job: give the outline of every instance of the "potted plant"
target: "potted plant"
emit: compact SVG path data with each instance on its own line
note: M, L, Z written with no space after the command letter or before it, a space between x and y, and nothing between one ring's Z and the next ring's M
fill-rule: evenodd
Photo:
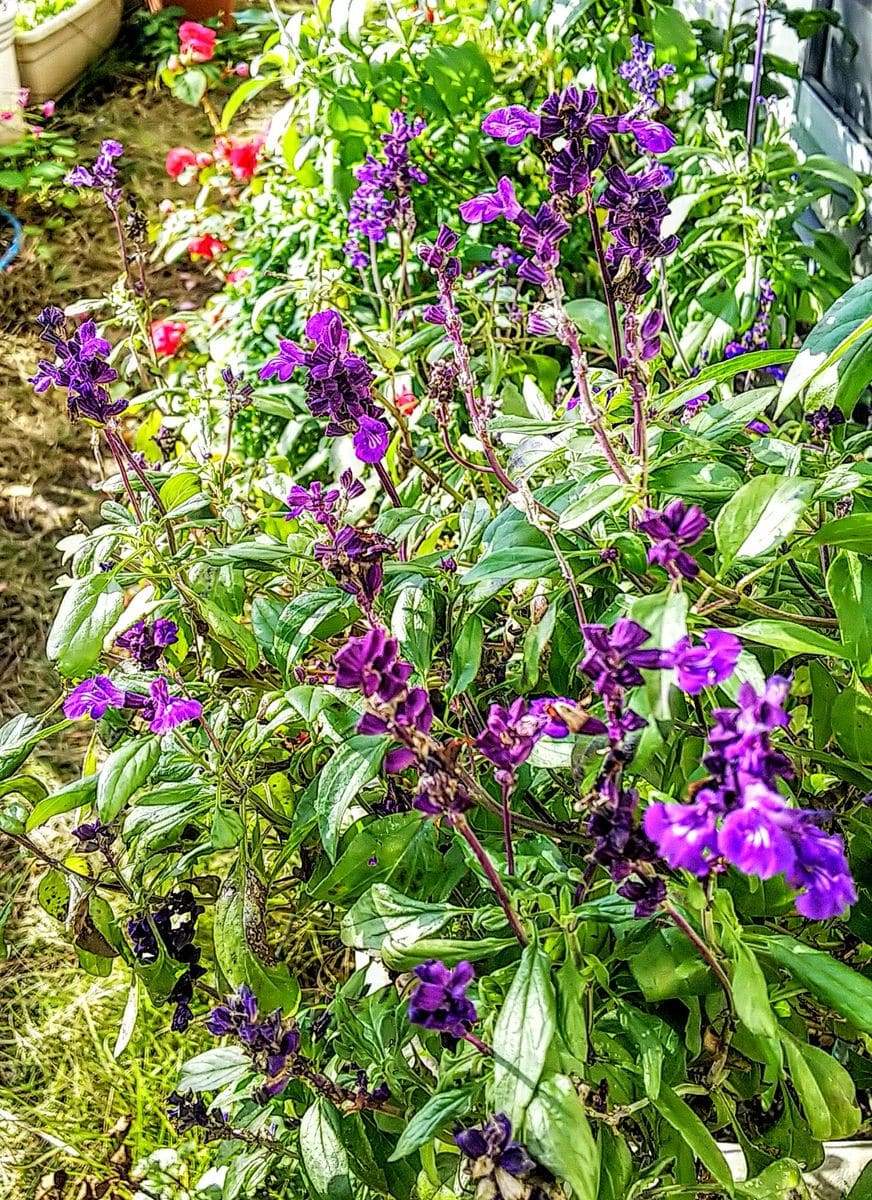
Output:
M114 41L120 28L123 0L26 0L19 4L15 24L15 48L22 85L28 88L32 99L37 102L55 98L76 83L88 65L101 55Z

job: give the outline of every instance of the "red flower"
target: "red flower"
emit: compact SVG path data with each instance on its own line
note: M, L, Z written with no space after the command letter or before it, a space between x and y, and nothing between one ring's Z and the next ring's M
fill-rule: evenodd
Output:
M227 162L235 179L242 181L248 181L253 177L264 141L263 137L258 136L249 141L233 138L221 138L216 141L216 158Z
M200 63L211 60L215 54L216 31L195 22L187 21L181 24L179 28L180 56L189 62Z
M176 354L182 342L187 329L187 324L182 320L164 319L152 323L150 332L152 344L158 356L172 357Z
M227 249L226 244L211 234L206 233L194 238L188 243L187 248L190 255L195 258L200 258L210 261L216 258Z
M193 151L185 147L174 147L168 151L166 158L166 172L172 179L178 179L180 175L190 167L196 165L197 157Z
M395 399L396 406L400 412L407 416L411 416L417 407L419 402L418 397L410 390L403 390L396 394Z
M236 284L241 282L252 274L252 267L241 267L227 273L226 277L226 281L231 284Z

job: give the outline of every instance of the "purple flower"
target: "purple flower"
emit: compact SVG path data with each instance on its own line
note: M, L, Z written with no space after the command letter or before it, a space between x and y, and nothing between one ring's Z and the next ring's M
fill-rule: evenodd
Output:
M459 241L459 235L447 225L443 224L440 228L435 242L431 245L426 243L419 247L418 253L421 260L427 266L438 276L443 277L449 281L456 280L460 273L460 261L453 253Z
M108 205L114 209L120 199L121 192L117 185L117 176L118 168L115 160L123 154L123 147L118 141L107 139L102 142L96 159L90 168L79 164L69 172L65 178L67 186L101 191Z
M109 341L97 336L95 321L86 319L67 339L66 321L59 309L52 308L45 310L38 320L41 329L40 338L54 347L55 363L42 358L38 363L37 372L30 380L38 394L52 387L66 389L68 410L71 419L76 420L82 417L99 424L105 424L110 418L118 415L128 406L124 398L113 401L105 385L118 379L117 373L105 360L111 349Z
M678 686L686 693L692 695L698 694L706 687L721 683L733 673L742 649L740 640L733 635L719 630L708 630L703 634L702 645L694 647L689 636L682 638L668 651L664 652L661 666L665 668L674 668L677 673Z
M176 980L167 997L175 1006L171 1024L173 1031L185 1032L193 1016L191 1008L195 981L206 973L204 967L200 965L201 950L193 944L197 919L203 910L188 889L181 889L168 896L161 907L149 914L142 914L131 918L126 925L131 942L134 957L145 966L157 963L163 949L176 961L185 964L186 970Z
M611 166L605 171L607 183L598 201L599 205L607 210L606 228L610 235L606 256L615 295L633 311L650 287L649 277L655 261L672 253L680 243L677 235L661 236L661 223L670 210L662 191L672 180L672 173L665 167L658 165L637 174L630 174L619 166Z
M202 713L202 706L199 701L170 695L167 681L161 677L152 682L149 689L149 699L142 708L143 715L148 722L151 732L161 735L186 722L199 719Z
M298 366L306 372L307 404L313 416L327 419L326 435L331 437L353 434L356 453L362 461L373 462L383 457L388 438L387 429L379 419L383 412L375 404L372 397L373 374L364 359L348 350L349 338L340 314L332 309L314 315L307 323L305 332L315 345L306 352L292 342L281 340L279 354L265 364L259 373L262 379L277 378L286 382Z
M728 343L724 351L724 358L729 359L751 352L769 349L769 331L771 319L771 309L777 298L769 280L763 278L760 282L757 311L752 327L742 335L741 340L734 340ZM785 378L785 371L777 366L770 366L763 369L779 382ZM769 427L761 422L750 422L747 428L763 433L769 432ZM755 424L763 428L754 428Z
M109 677L101 675L82 681L69 695L64 702L63 709L66 718L77 719L86 715L95 720L101 718L109 707L119 708L124 706L126 694L115 686Z
M508 146L518 146L531 134L538 137L540 129L540 117L519 105L513 105L506 108L496 110L487 115L482 122L481 130L496 139L504 140Z
M516 1178L532 1172L536 1169L536 1164L521 1144L511 1140L512 1128L510 1121L503 1113L494 1116L485 1124L458 1132L455 1136L455 1143L466 1157L474 1161L473 1178L480 1181L498 1169ZM503 1193L495 1186L487 1190L486 1195L498 1196Z
M398 643L380 627L376 627L361 637L351 639L334 655L335 679L337 687L359 690L364 697L376 696L384 702L393 701L402 693L412 672L412 665L397 658Z
M408 1019L414 1024L445 1034L454 1039L462 1039L464 1035L478 1020L476 1009L466 995L466 990L474 978L474 970L469 962L461 961L452 969L435 960L430 960L413 969L420 982L410 997L408 1009Z
M631 58L618 66L618 73L627 83L630 89L637 97L636 111L642 113L651 112L658 107L658 88L663 81L675 73L675 67L668 63L655 68L654 63L655 47L637 34L631 37L632 50Z
M639 148L651 154L662 154L673 148L676 142L675 134L666 126L659 122L644 118L631 115L618 117L617 132L633 134Z
M288 511L285 520L290 520L299 516L304 512L310 513L319 524L329 525L332 514L340 498L340 491L337 487L326 490L320 482L314 481L308 489L296 484L292 487L287 498Z
M356 456L360 461L368 463L378 462L386 455L389 439L389 430L381 420L362 414L358 419L358 427L352 439Z
M744 873L767 879L779 873L790 874L794 859L794 849L791 836L792 828L800 814L787 808L781 796L762 783L756 782L748 785L743 791L741 806L732 810L723 819L718 836L718 849L722 856Z
M716 801L711 801L706 793L700 792L694 804L668 803L656 803L649 806L644 815L643 826L645 833L657 847L660 854L672 868L686 870L699 876L708 875L712 860L717 855L717 819L720 809Z
M507 709L499 704L490 705L485 727L476 740L476 748L496 766L494 777L502 784L509 784L514 778L518 766L527 760L544 731L545 721L543 717L530 713L526 699L518 696Z
M566 738L572 733L580 733L590 737L607 733L607 727L599 719L589 716L586 711L573 700L562 697L546 697L533 700L529 707L530 714L544 721L540 735L560 739Z
M521 206L517 200L512 182L509 178L504 176L498 181L496 193L484 193L462 203L459 208L460 214L467 223L489 223L501 217L511 221L515 221L521 211Z
M822 406L807 414L805 419L811 430L815 441L822 443L828 442L834 428L845 423L845 419L841 409L836 406L830 407Z
M847 908L857 900L857 895L846 858L841 838L825 833L807 820L795 829L796 852L793 864L786 876L791 887L803 890L796 900L797 911L803 916L815 920L828 919L842 915Z
M206 1021L206 1026L215 1036L233 1036L239 1041L257 1069L267 1076L269 1083L259 1091L259 1100L269 1099L281 1094L292 1076L297 1061L301 1038L295 1024L284 1024L281 1007L265 1016L260 1016L253 990L246 984L242 984L235 995L228 997L224 1003L215 1007Z
M664 566L674 578L681 576L690 580L694 579L700 570L694 558L685 552L685 547L695 544L709 526L709 520L697 506L688 506L678 498L669 503L663 511L647 509L644 519L638 523L638 528L650 537L653 544L648 553L648 563Z
M639 669L658 669L661 661L661 651L654 649L640 649L651 636L642 626L626 617L620 617L611 629L602 624L589 624L582 628L586 653L578 669L592 678L594 691L605 697L615 697L622 689L639 686L645 681Z
M356 597L367 606L380 591L383 581L382 559L397 550L394 542L373 530L359 530L351 526L344 526L334 533L331 543L315 543L314 556L336 579L341 589Z
M369 264L369 254L364 248L365 242L384 242L389 227L397 227L407 238L413 235L415 224L411 195L413 184L427 184L428 176L409 159L409 146L425 129L425 121L418 119L410 122L402 112L394 110L391 114L391 132L381 136L384 149L384 163L369 154L363 165L355 170L358 186L351 200L349 210L349 236L344 248L353 267L364 268Z
M144 620L139 621L117 638L116 645L129 651L133 659L147 670L155 670L164 648L175 643L178 639L178 627L172 620L158 618L150 625Z

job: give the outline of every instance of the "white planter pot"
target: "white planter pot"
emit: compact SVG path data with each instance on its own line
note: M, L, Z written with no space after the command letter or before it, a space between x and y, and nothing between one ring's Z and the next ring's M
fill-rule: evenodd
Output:
M872 1161L872 1141L833 1141L823 1143L826 1158L819 1168L803 1175L812 1200L843 1200L856 1182L865 1166ZM746 1179L745 1160L740 1146L734 1143L719 1143L735 1181L740 1182Z
M0 0L0 112L13 114L12 120L0 120L0 144L15 141L19 137L24 124L18 101L20 82L14 46L14 29L15 3L6 4Z
M100 57L116 38L121 24L123 0L80 0L75 5L34 29L16 34L15 46L21 83L30 90L31 101L37 103L56 98L76 83L90 63Z

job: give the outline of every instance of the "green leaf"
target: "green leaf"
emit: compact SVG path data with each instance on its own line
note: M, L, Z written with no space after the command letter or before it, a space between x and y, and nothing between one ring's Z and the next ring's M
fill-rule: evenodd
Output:
M734 962L733 981L733 995L737 1013L740 1019L751 1033L764 1037L773 1038L778 1036L779 1026L770 1002L765 976L754 953L740 940L736 940L731 952Z
M831 711L831 723L834 736L839 747L853 763L872 764L872 697L864 690L851 687L841 692L834 701Z
M580 497L568 505L560 514L558 525L561 530L571 531L588 524L601 513L611 511L617 508L629 494L629 490L620 484L606 481L596 485L586 487Z
M662 1079L662 1071L664 1056L664 1047L659 1027L644 1014L625 1002L620 1002L617 1011L618 1020L638 1049L645 1089L645 1093L652 1099L659 1095Z
M762 557L777 546L796 528L813 494L815 485L811 480L766 474L756 477L743 486L722 508L715 522L714 532L718 547L726 566L738 559L750 559Z
M53 817L93 803L97 793L98 775L96 773L74 780L56 792L37 803L27 819L26 828L28 832L41 826Z
M872 980L826 953L786 935L763 933L756 929L752 939L775 964L789 973L792 978L828 1007L839 1013L860 1031L872 1035Z
M102 572L95 576L75 579L65 593L49 634L46 649L49 659L53 661L61 674L68 677L87 674L96 664L102 651L104 639L114 626L124 606L123 594L112 574Z
M835 557L826 576L826 587L838 618L843 647L846 653L854 662L860 675L867 676L872 672L872 561L844 550Z
M193 107L198 107L206 92L208 85L208 79L204 71L197 68L187 68L173 80L171 87L173 95L183 103Z
M781 1159L768 1166L753 1178L736 1185L735 1193L745 1200L793 1200L806 1194L801 1168L799 1164L789 1159Z
M653 491L701 502L730 497L742 486L742 478L734 469L723 463L715 462L685 462L651 471L649 485Z
M479 669L484 640L484 628L481 618L474 613L467 617L452 644L451 673L447 688L447 698L450 699L465 692L475 678Z
M227 612L216 603L204 597L198 597L196 602L198 610L202 615L213 634L229 658L243 666L249 671L255 670L260 662L260 650L253 634L237 617Z
M477 111L481 104L491 97L493 82L490 66L479 48L472 41L454 45L436 45L418 65L432 81L441 101L452 115L463 115Z
M435 616L432 592L427 586L413 585L405 587L399 592L391 617L391 631L399 643L402 656L412 662L421 677L425 677L432 661Z
M830 307L805 340L784 381L777 411L781 412L801 393L805 393L804 406L808 411L820 405L838 405L847 416L872 378L872 277L861 280L847 291Z
M490 959L518 944L512 939L489 937L474 941L443 938L423 938L410 947L395 946L389 936L383 944L381 955L384 965L395 971L407 971L429 960L437 959L450 967L464 960L472 962Z
M812 1135L819 1140L846 1138L855 1133L860 1126L861 1114L857 1106L854 1084L849 1074L830 1054L819 1048L803 1043L782 1029L781 1035L786 1054L792 1082L801 1104Z
M241 1047L235 1046L220 1046L211 1049L191 1059L182 1066L177 1088L181 1092L196 1092L215 1091L235 1085L253 1071L250 1060Z
M681 1136L712 1177L732 1196L733 1190L732 1176L725 1158L711 1134L701 1120L680 1096L664 1083L658 1096L653 1102L658 1112Z
M570 301L565 304L565 310L570 319L585 336L585 340L609 353L613 352L613 347L608 309L602 301L591 298L583 298Z
M37 889L37 898L44 911L57 921L64 923L67 919L70 897L70 889L65 875L61 870L53 868L41 877Z
M742 639L783 650L789 654L806 654L825 655L837 658L849 657L844 647L835 641L814 630L788 620L760 619L730 628L731 633Z
M40 739L40 720L22 712L0 726L0 780L14 774Z
M328 856L334 860L342 823L348 808L358 796L363 787L378 775L387 749L387 738L354 737L338 747L319 773L314 803L321 838Z
M671 590L667 592L636 598L629 608L629 616L648 630L651 636L650 644L653 648L668 650L687 633L687 615L690 601L684 592ZM667 721L670 716L669 696L672 677L671 671L663 670L646 673L646 691L652 715L659 721Z
M213 937L216 957L221 970L234 990L245 982L252 988L261 1012L267 1014L279 1007L286 1015L295 1011L299 1002L300 990L296 979L290 975L287 964L267 961L272 956L267 942L264 915L266 897L263 885L251 871L236 868L222 888L215 906Z
M697 40L693 30L687 19L677 8L656 6L654 10L653 23L653 39L656 51L656 62L680 65L687 64L697 60Z
M97 811L101 821L110 823L141 785L146 781L160 758L161 750L161 737L153 736L134 739L123 744L111 754L99 772L96 796Z
M832 545L861 554L872 554L872 513L857 513L824 524L804 545L813 547L825 545Z
M520 1126L544 1068L545 1058L556 1028L556 1006L554 989L550 977L550 958L532 943L525 948L518 968L497 1020L493 1035L494 1067L493 1088L494 1110L506 1113L515 1128Z
M403 1131L391 1156L389 1161L395 1161L402 1158L416 1150L431 1138L441 1128L464 1116L472 1109L473 1088L467 1087L433 1095L411 1118Z
M555 1175L571 1184L573 1200L596 1200L599 1188L600 1164L598 1151L583 1104L569 1076L560 1074L543 1077L527 1110L524 1139L532 1155Z
M384 883L377 883L345 913L340 924L341 937L344 944L360 950L379 950L386 938L390 937L392 946L398 948L408 948L443 928L451 919L463 911L452 906L425 903L406 896Z
M299 1145L303 1163L310 1182L317 1195L325 1200L353 1200L354 1194L351 1182L348 1156L336 1128L337 1118L331 1105L323 1097L319 1097L302 1116L299 1129Z
M501 586L516 579L532 579L555 577L559 572L557 561L551 549L535 546L519 546L513 549L500 550L487 554L460 577L460 582L464 587L485 581L497 583Z
M327 620L348 602L347 595L333 588L304 593L294 598L283 610L276 625L273 646L273 654L286 679L291 677L292 668L298 662L310 639Z

